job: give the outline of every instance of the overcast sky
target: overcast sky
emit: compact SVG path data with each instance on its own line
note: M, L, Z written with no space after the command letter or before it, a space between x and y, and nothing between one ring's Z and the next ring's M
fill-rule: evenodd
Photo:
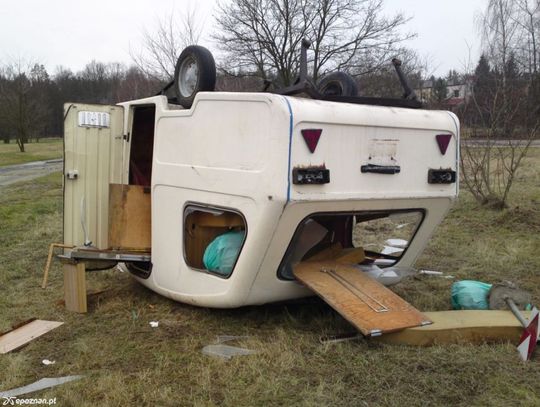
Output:
M143 27L151 28L157 19L166 15L173 10L177 12L191 5L197 5L200 17L205 20L206 34L212 31L215 0L92 0L88 1L66 0L0 0L0 63L15 58L42 62L52 74L59 65L78 71L88 62L94 59L103 62L119 62L130 63L130 49L139 47ZM400 11L413 18L407 25L406 30L417 33L418 37L410 42L409 46L428 58L435 74L444 75L452 68L462 70L465 63L469 58L469 46L474 64L479 56L480 40L474 25L475 17L484 7L487 0L385 0L387 14L393 14ZM201 43L211 48L217 47L204 38Z

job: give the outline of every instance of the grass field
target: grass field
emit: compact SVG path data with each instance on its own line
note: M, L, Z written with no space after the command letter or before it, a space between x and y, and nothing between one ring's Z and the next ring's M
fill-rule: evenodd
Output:
M530 363L521 363L513 345L458 345L417 348L377 344L366 340L321 346L318 339L321 335L351 331L350 326L320 300L314 298L300 303L251 307L235 310L215 310L195 308L170 301L151 292L131 280L127 274L111 271L88 274L89 290L107 290L90 301L90 312L85 315L68 314L59 302L63 298L61 268L55 263L48 289L39 289L48 243L61 241L61 176L57 174L3 188L0 196L0 333L13 324L33 317L66 322L63 326L37 339L18 351L0 356L0 391L28 384L43 377L83 374L85 379L36 393L34 397L55 397L61 406L195 405L200 406L287 406L291 405L322 406L540 406L540 351ZM488 282L512 280L533 293L535 303L540 304L540 149L533 149L518 178L509 209L499 212L479 208L465 191L416 265L454 275L459 279L477 279ZM395 287L397 292L421 310L444 310L450 307L450 281L433 277L409 278ZM222 334L250 336L237 343L260 353L224 362L201 354L201 348ZM41 364L45 357L57 363L48 367ZM159 327L153 330L148 323L153 320L161 321Z
M62 152L63 146L62 139L58 138L48 138L46 139L41 139L38 144L34 142L25 144L25 152L21 153L17 144L13 141L9 144L0 143L0 166L12 165L35 161L40 161L58 158L62 158Z

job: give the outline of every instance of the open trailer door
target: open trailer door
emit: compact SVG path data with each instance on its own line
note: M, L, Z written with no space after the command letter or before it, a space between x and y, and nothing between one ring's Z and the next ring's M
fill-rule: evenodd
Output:
M76 104L65 104L64 109L64 244L79 246L86 244L101 249L108 249L108 239L109 183L121 183L124 165L123 106Z
M430 324L430 320L411 305L387 288L354 266L334 261L307 261L300 263L294 267L294 274L296 278L310 288L353 325L365 336L375 336L408 328Z

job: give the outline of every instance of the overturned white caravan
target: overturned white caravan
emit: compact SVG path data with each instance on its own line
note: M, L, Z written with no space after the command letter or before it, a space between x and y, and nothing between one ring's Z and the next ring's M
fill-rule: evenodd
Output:
M337 247L345 251L362 250L360 265L412 266L458 194L459 122L451 112L423 110L412 99L379 102L375 99L327 94L315 99L292 96L288 93L238 93L198 91L185 109L161 95L111 106L75 104L65 105L65 170L64 243L81 248L72 252L72 258L123 261L137 281L170 299L200 306L228 308L312 296L313 292L297 281L293 272L296 264L318 258ZM178 62L177 73L198 76L202 68L196 54L187 62ZM193 92L197 85L177 79L177 92ZM301 72L301 91L310 88Z

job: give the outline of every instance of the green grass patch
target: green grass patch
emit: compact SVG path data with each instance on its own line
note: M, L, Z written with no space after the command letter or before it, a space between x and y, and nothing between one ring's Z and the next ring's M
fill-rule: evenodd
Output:
M63 153L63 140L58 138L48 138L46 139L41 139L38 143L34 142L25 144L25 152L20 152L19 148L15 142L13 141L9 144L0 143L0 166L4 166L20 164L35 161L40 161L61 158Z
M88 315L68 313L59 302L63 297L62 276L58 262L52 267L49 287L42 291L40 284L49 243L61 241L61 175L53 175L3 188L0 197L0 317L0 333L16 322L35 317L66 322L63 326L33 341L21 350L0 356L0 391L21 386L42 378L76 374L86 374L84 379L34 394L35 397L56 397L59 405L95 406L146 405L173 406L277 406L290 405L397 406L475 406L540 405L540 353L530 363L521 363L513 345L459 345L418 348L377 344L366 340L322 346L317 339L322 335L351 331L349 324L316 297L300 302L227 310L197 308L171 301L140 286L126 274L112 271L87 273L89 291L105 289L105 293L90 299ZM540 303L540 214L539 151L534 149L516 183L510 209L497 212L479 207L465 190L417 263L417 267L443 271L462 279L477 279L488 282L511 280L532 292L536 303ZM394 287L407 300L422 310L444 310L450 307L450 280L422 276L408 279ZM256 355L224 361L200 354L202 347L213 342L219 334L248 335L238 344L260 352ZM56 360L55 365L43 366L40 361L45 358ZM151 329L148 323L153 320L161 321L158 329Z

